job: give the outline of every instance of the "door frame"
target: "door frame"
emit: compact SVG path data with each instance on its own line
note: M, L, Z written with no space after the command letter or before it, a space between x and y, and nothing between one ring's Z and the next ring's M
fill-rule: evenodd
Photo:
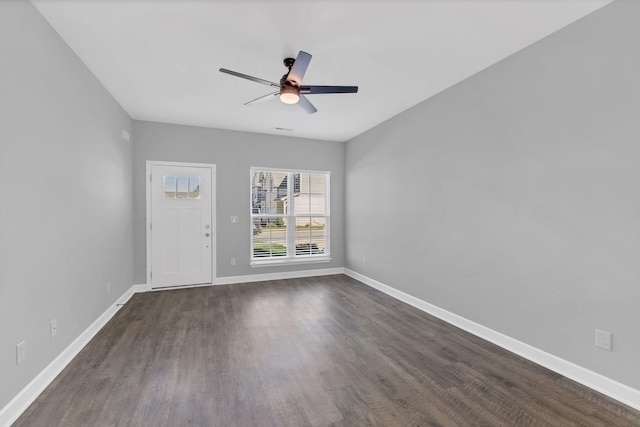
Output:
M146 223L145 227L146 241L146 285L147 291L206 286L210 286L216 284L216 272L217 268L216 261L217 246L216 205L216 164L200 163L175 162L171 161L160 161L146 160L146 167L145 177L146 185ZM211 202L211 232L212 236L211 245L211 284L185 285L153 289L151 279L152 251L151 232L150 234L152 208L151 203L152 190L151 181L151 172L153 166L169 166L211 168L211 182L209 187L211 190L210 198Z

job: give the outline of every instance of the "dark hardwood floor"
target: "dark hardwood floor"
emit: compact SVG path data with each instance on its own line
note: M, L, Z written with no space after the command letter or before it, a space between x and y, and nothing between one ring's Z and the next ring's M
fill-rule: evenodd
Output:
M24 426L388 426L640 426L640 413L615 401L456 328L343 275L330 276L136 294L101 331L13 425Z

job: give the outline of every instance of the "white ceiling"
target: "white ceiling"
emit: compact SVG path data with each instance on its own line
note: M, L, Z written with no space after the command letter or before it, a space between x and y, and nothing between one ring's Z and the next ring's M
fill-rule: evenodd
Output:
M378 0L223 0L217 1L150 0L31 0L36 7L133 119L340 141L346 141L607 4L612 0L416 0L406 1ZM314 55L304 79L304 85L359 85L359 94L308 95L319 112L309 115L296 105L287 105L275 100L247 107L242 103L274 91L269 87L218 72L222 67L275 82L287 71L282 62L285 57L295 57L300 49ZM286 132L275 128L294 129Z

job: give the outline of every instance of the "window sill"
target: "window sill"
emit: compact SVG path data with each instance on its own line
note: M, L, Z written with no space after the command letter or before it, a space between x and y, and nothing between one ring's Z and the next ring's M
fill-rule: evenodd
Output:
M250 268L261 267L277 266L288 265L309 264L324 263L329 262L333 259L327 256L325 257L299 258L269 259L271 260L254 260L250 262Z

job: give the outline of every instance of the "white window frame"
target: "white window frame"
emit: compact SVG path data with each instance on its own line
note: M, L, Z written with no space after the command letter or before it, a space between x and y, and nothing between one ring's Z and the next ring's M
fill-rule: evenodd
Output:
M304 264L329 262L333 259L330 256L330 187L331 189L330 181L331 175L330 171L305 170L297 169L288 169L268 167L251 167L249 177L249 194L250 228L249 232L250 238L250 267L258 267L291 264ZM274 172L287 173L287 200L293 200L294 188L294 174L322 174L326 176L326 183L325 196L326 210L325 215L301 214L300 217L316 217L325 219L325 253L318 255L309 254L307 255L296 255L295 244L295 222L296 224L295 204L291 203L286 214L277 214L278 217L285 218L287 224L286 231L287 255L267 258L254 258L254 235L253 230L255 218L265 218L265 214L253 214L252 187L252 176L254 172Z

